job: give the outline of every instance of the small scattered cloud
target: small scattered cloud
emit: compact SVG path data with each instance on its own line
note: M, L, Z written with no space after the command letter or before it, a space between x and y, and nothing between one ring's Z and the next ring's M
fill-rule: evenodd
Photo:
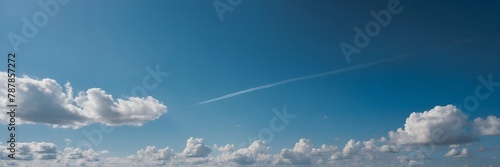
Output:
M69 145L72 141L70 139L66 138L64 141L66 142L66 146L70 146Z
M64 141L67 143L73 142L69 139L67 137Z
M444 155L445 157L462 158L470 157L469 153L468 152L467 148L460 149L462 150L460 151L459 152L457 148L453 148L445 154Z

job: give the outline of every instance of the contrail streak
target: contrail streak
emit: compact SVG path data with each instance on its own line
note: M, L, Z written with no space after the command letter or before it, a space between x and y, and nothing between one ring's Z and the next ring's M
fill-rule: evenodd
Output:
M468 39L460 41L456 41L449 43L436 45L423 49L413 52L386 59L375 61L370 63L362 64L344 68L334 70L320 73L311 75L304 76L285 80L248 89L232 93L222 96L205 101L192 105L190 106L195 106L214 102L225 99L244 94L256 91L273 87L293 82L312 79L337 74L355 70L357 70L373 66L380 64L394 61L402 58L411 56L419 53L438 48L453 45L458 45L471 42L485 38L475 38L473 39Z

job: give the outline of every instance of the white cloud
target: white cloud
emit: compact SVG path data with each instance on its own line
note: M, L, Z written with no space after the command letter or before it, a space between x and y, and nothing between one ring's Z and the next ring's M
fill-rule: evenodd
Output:
M64 141L67 143L68 143L72 142L71 139L67 139L67 137Z
M314 156L324 156L329 155L335 152L338 152L338 147L336 146L332 146L324 144L320 147L322 148L313 148L311 152L311 155Z
M136 97L130 97L126 99L115 99L100 88L93 88L79 92L74 98L72 86L69 83L65 84L65 92L62 88L55 80L49 78L39 79L35 79L25 76L20 78L16 78L16 103L18 106L18 110L24 112L17 112L16 117L20 119L17 123L41 124L53 125L53 127L74 128L78 128L95 123L101 123L112 126L121 125L127 125L140 126L149 121L156 119L161 115L167 112L167 107L157 100L149 96L144 98ZM0 90L7 90L6 78L7 74L4 72L0 72L1 79ZM0 103L7 104L7 94L0 94ZM2 114L0 117L0 122L7 122L8 115Z
M313 146L309 139L300 139L298 143L297 142L292 150L288 149L282 149L274 163L275 164L284 164L288 165L297 164L297 165L304 164L311 164L311 151L313 150Z
M215 144L213 148L216 149L221 152L233 152L235 148L234 144L228 144L222 147L219 147L216 145Z
M144 149L139 150L136 154L125 157L127 158L119 159L118 163L129 162L124 165L129 166L170 166L189 165L204 164L208 163L210 159L207 158L212 150L205 145L203 138L194 138L192 137L187 140L185 148L183 152L179 153L174 152L174 150L169 147L166 147L162 149L158 149L154 146L148 146ZM124 166L122 165L115 165L118 166Z
M495 116L489 116L485 119L479 118L477 118L473 121L474 127L478 134L481 135L500 135L500 118L498 118Z
M371 139L367 141L364 141L362 142L364 146L365 147L361 150L365 152L369 151L373 151L378 150L377 146L376 145L376 141L375 139Z
M63 159L79 160L83 160L88 162L99 161L101 158L101 153L99 152L97 152L92 149L86 150L82 150L78 148L77 148L68 147L63 149L62 156L65 158ZM103 153L106 153L106 151L103 151Z
M300 139L298 143L296 143L293 149L293 151L301 153L308 154L312 151L313 147L313 146L309 139L301 138L303 139Z
M235 151L234 149L234 145L227 145L224 147L218 149L222 151L222 152L220 160L222 161L220 162L233 162L241 165L258 164L267 164L270 162L271 156L267 152L271 149L264 143L266 142L259 140L255 140L251 145L246 148L242 148Z
M311 164L311 158L309 155L299 152L288 149L282 149L273 164L282 165L302 165Z
M170 160L175 154L174 150L168 147L162 149L158 149L154 146L149 146L145 149L139 150L137 153L136 158L144 160L153 160L151 161L160 160Z
M56 159L56 153L57 148L55 144L51 143L41 142L32 142L30 143L17 143L16 150L17 151L15 156L17 161L18 160L43 160Z
M423 164L423 163L418 161L415 159L411 159L410 157L403 155L402 156L398 156L397 159L401 164L404 164L404 166L417 166Z
M320 148L314 148L312 142L307 139L300 139L293 148L284 148L277 154L270 153L270 147L264 142L259 140L255 141L247 147L239 149L235 149L234 145L230 144L220 147L214 145L214 150L218 150L219 154L211 153L200 151L197 148L206 147L203 139L190 137L187 141L186 146L187 150L198 150L192 152L199 152L192 154L207 155L200 157L188 157L184 151L176 152L168 146L162 149L151 146L139 150L134 154L123 158L117 157L103 157L108 151L83 150L76 148L67 147L59 151L53 143L34 142L30 143L20 143L22 150L18 154L29 155L24 157L24 161L13 161L4 159L0 161L0 166L101 166L105 167L124 166L130 166L134 167L145 166L247 166L251 167L270 166L359 166L413 166L424 165L429 159L422 153L419 146L406 146L413 148L408 152L384 151L384 147L387 150L398 149L395 146L372 139L365 141L360 141L352 140L348 141L343 150L339 150L337 146L331 146L323 144ZM466 148L460 149L454 146L455 147L443 156L447 157L458 158L471 156ZM5 150L5 146L0 145L0 149ZM432 165L440 166L441 165L432 162ZM4 151L0 154L5 155Z
M212 153L212 149L207 146L203 138L189 138L186 142L186 147L178 153L169 147L161 149L151 146L141 149L137 153L124 158L112 157L101 157L109 151L82 150L74 148L65 148L61 151L57 151L57 147L51 143L30 143L20 147L25 150L18 152L25 161L0 161L0 166L136 166L250 166L254 167L261 166L387 166L412 166L425 165L436 151L434 144L430 147L419 145L425 141L429 141L431 137L427 136L433 127L437 127L452 130L456 128L463 130L458 134L459 130L443 133L447 137L444 143L449 145L450 151L436 155L454 158L472 157L467 147L460 149L462 146L450 141L462 141L457 139L451 140L447 138L473 138L472 134L464 133L465 126L474 125L473 129L481 125L494 125L490 123L485 123L488 119L479 121L474 124L467 123L466 116L453 106L438 107L429 111L421 113L413 113L406 121L405 129L390 133L389 139L382 137L378 140L372 139L365 141L360 141L352 139L347 142L344 147L340 147L323 144L320 148L315 148L312 142L308 139L301 139L291 148L278 148L279 153L270 153L271 149L264 141L257 140L247 147L238 149L232 143L220 147L215 144L213 148L216 153ZM7 153L5 146L0 146L2 157L6 157ZM399 145L402 143L410 145ZM402 136L407 138L397 138ZM23 152L24 158L20 153Z
M396 146L392 145L384 145L380 147L380 151L386 153L386 152L395 153L399 152L399 150Z
M352 139L350 140L349 140L347 144L345 146L343 150L343 154L345 155L349 155L358 153L360 148L360 142L358 141L356 141Z
M336 160L343 159L343 156L341 152L335 152L335 153L331 155L330 160Z
M443 155L446 157L463 158L470 157L469 153L468 152L467 148L464 148L460 151L459 152L457 148L452 148L450 151Z
M467 116L454 106L452 105L448 105L446 106L437 106L429 111L425 111L420 113L416 112L412 113L407 119L403 129L401 128L397 129L397 131L390 131L389 134L390 139L398 144L449 144L466 143L475 141L476 139L472 134L466 133L465 128L467 124Z
M204 144L204 139L202 138L194 138L192 137L188 139L187 142L186 146L183 152L183 155L187 157L207 157L212 151L209 147Z

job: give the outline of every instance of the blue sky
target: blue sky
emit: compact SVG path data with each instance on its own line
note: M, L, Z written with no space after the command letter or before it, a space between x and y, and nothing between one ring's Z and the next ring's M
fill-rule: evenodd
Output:
M454 105L468 117L467 121L490 116L498 116L500 96L498 91L491 91L488 99L480 100L477 110L471 111L463 107L464 100L475 93L476 87L481 84L477 77L487 78L490 74L494 81L500 81L499 34L500 25L497 21L499 2L489 1L401 1L402 13L392 15L390 23L380 31L360 53L352 55L352 61L348 63L339 46L342 41L353 45L354 27L362 27L374 19L370 14L371 10L378 11L387 9L388 0L368 2L358 0L346 2L321 0L315 1L244 1L223 14L224 20L220 19L212 1L201 2L192 0L178 1L72 1L65 4L58 2L59 10L27 43L18 45L18 73L38 81L44 78L54 79L65 92L65 83L70 82L75 96L92 88L103 90L115 99L131 97L134 87L143 86L143 78L148 75L147 67L169 73L155 89L147 90L147 94L168 108L156 118L141 120L141 127L105 120L105 115L80 127L57 128L34 121L19 126L17 133L19 142L53 142L61 152L66 146L65 139L70 139L69 147L77 147L78 142L89 140L82 132L97 129L101 123L113 125L114 131L103 135L103 141L91 147L95 150L109 150L103 157L127 157L148 146L173 148L177 152L184 150L189 137L203 138L206 145L217 155L214 145L239 144L246 141L249 136L257 136L262 129L268 128L275 108L296 115L282 131L274 133L274 139L265 143L271 148L269 154L283 155L281 148L291 148L302 138L310 139L316 149L323 144L339 146L341 151L349 140L364 141L389 137L388 132L405 127L405 120L414 112L420 113L438 106ZM499 139L497 135L479 136L481 142L459 143L461 148L469 147L470 155L463 159L442 156L453 146L438 145L438 151L424 159L426 165L442 163L446 165L471 163L475 165L500 164L499 160L491 158L494 153L498 155ZM23 16L31 20L34 14L44 10L36 1L1 1L0 49L3 55L15 50L8 37L9 33L22 35ZM423 51L400 59L350 71L286 84L200 105L192 105L228 94L297 77L306 76L387 59L418 51ZM482 146L495 151L472 151ZM42 106L32 112L46 113ZM465 126L465 131L475 131L473 126ZM2 138L7 138L8 131L2 129ZM406 156L408 152L400 151L397 156ZM32 102L25 102L26 108ZM461 44L452 44L472 40Z

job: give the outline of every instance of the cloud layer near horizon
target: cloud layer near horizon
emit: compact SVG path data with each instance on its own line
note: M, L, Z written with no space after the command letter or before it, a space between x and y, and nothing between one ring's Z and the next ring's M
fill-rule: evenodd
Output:
M485 119L478 118L473 121L469 121L467 116L452 104L445 106L437 106L428 111L412 113L406 120L404 127L388 133L388 138L384 137L363 141L351 139L343 146L339 146L324 144L318 147L314 146L311 140L303 138L298 140L292 148L282 148L276 153L271 153L271 148L265 141L255 140L249 145L238 149L232 144L208 146L203 138L188 138L185 147L180 153L169 147L161 148L154 146L148 146L144 149L138 150L136 154L125 157L104 157L100 155L110 153L106 151L82 150L78 148L68 147L59 152L55 144L42 142L18 143L19 151L17 155L21 161L0 161L0 165L19 165L66 166L330 166L334 165L343 166L364 166L368 165L377 166L408 166L429 165L429 159L436 156L449 158L454 160L472 157L477 153L492 150L498 150L498 148L487 149L482 146L472 148L476 138L485 135L499 135L498 131L499 127L498 118L494 116L490 116ZM6 146L0 145L0 155L6 160L7 155ZM479 165L500 165L481 161ZM467 125L473 126L470 132L464 131ZM440 129L437 133L432 129ZM66 138L65 142L72 142Z
M159 101L150 96L144 98L140 97L130 97L126 99L115 99L103 90L99 88L92 88L85 91L78 92L76 96L73 95L73 89L68 81L64 86L66 91L54 80L49 78L39 79L34 79L26 76L16 78L16 103L20 112L16 113L16 118L21 119L15 123L34 124L41 124L52 125L53 127L72 128L78 128L95 123L102 123L110 126L127 125L140 126L145 123L156 119L167 112L167 107ZM6 72L0 72L0 90L7 90L6 76ZM8 104L7 94L0 94L0 103L4 104ZM8 115L3 113L0 117L0 122L8 122Z
M16 160L8 160L6 146L0 145L0 166L120 166L368 166L407 166L430 165L428 160L434 156L439 156L454 159L465 159L461 162L467 162L466 158L473 156L467 147L471 145L450 145L451 150L447 151L448 147L420 147L404 145L399 146L390 144L390 141L372 139L365 141L350 140L342 147L324 144L316 148L309 139L301 139L291 148L284 148L277 153L270 153L271 148L263 141L257 140L248 146L241 148L236 148L231 144L210 147L205 144L203 138L191 138L186 141L186 146L183 151L177 152L170 147L160 148L153 146L148 146L144 149L140 149L134 154L124 157L116 157L102 156L111 153L106 150L98 151L90 149L84 150L79 148L67 147L59 150L55 144L43 142L18 143L18 150L16 154ZM483 162L488 165L500 165L493 163ZM476 150L476 154L482 151Z

